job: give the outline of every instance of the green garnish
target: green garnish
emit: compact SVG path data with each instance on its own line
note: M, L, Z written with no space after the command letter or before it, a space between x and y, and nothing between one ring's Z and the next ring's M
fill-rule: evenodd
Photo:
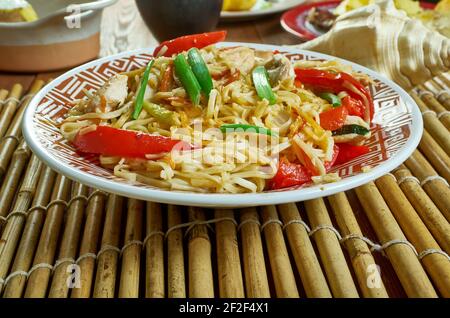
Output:
M171 111L159 105L145 101L144 100L143 107L147 113L153 117L158 121L165 124L172 125L174 124L174 112Z
M339 129L332 132L332 136L339 135L352 134L365 135L369 133L369 130L366 128L362 126L354 124L350 125L345 125L340 128Z
M141 81L139 90L135 100L135 105L132 117L135 121L139 116L142 110L142 106L144 99L145 92L149 78L150 70L154 63L154 60L151 60L148 64L145 70L142 78Z
M178 54L174 61L175 70L176 74L190 98L194 105L198 105L200 101L201 93L201 87L198 81L188 63L184 55L182 54Z
M210 92L213 88L213 82L207 66L204 61L198 49L197 48L193 48L188 51L188 62L194 74L200 85L203 92L209 97Z
M341 105L341 99L336 95L332 93L328 92L324 92L319 94L320 97L326 100L334 107L342 106Z
M276 134L269 129L262 127L245 124L226 124L221 126L220 125L220 130L224 133L229 132L233 132L239 129L241 129L246 132L250 131L251 132L255 132L259 134L264 134L270 136L274 135Z
M270 105L274 104L276 102L276 98L274 94L270 85L267 71L264 66L258 66L252 70L252 76L253 82L259 97L262 99L266 99L268 100Z

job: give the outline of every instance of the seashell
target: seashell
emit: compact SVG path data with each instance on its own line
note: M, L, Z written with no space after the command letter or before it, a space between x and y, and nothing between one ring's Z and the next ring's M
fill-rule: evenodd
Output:
M425 27L420 20L408 18L404 12L396 9L392 0L384 0L374 4L351 11L338 17L330 31L314 40L301 44L299 48L320 52L349 60L365 66L385 75L407 90L426 81L430 78L450 70L450 39Z

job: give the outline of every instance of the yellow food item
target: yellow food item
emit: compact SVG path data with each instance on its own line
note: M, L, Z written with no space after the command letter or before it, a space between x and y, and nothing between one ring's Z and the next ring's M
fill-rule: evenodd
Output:
M223 3L222 10L227 11L239 11L250 10L255 4L257 0L224 0Z
M447 37L450 37L450 0L441 0L436 6L434 10L426 10L421 8L419 1L413 0L393 0L396 8L405 12L410 17L420 19L429 29L437 31ZM334 14L340 15L352 10L375 3L378 0L344 0L338 5L334 11Z
M34 21L38 19L38 17L35 11L31 5L27 1L23 0L4 0L0 2L0 22L30 22Z
M436 11L437 11L447 15L450 15L450 0L442 0L436 5L435 10Z

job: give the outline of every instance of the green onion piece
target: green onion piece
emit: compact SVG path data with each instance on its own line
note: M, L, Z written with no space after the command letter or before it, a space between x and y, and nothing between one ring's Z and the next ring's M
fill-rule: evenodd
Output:
M322 92L324 93L319 94L320 97L328 101L333 107L337 107L341 106L341 99L336 95L332 93L326 92Z
M143 106L144 110L158 121L165 124L172 125L174 124L174 112L171 111L159 105L145 101L144 100Z
M340 128L339 129L332 132L332 136L339 135L352 134L365 135L369 133L369 130L366 128L362 126L353 124L354 125L345 125Z
M264 67L265 66L257 66L259 67L254 68L252 72L252 76L253 82L259 97L262 99L266 99L268 100L270 105L274 104L276 102L276 98L274 94L270 85L268 76L267 71Z
M225 124L220 127L220 130L224 133L229 132L233 132L238 129L241 129L246 132L250 130L250 131L254 130L253 131L259 134L264 134L269 136L276 135L276 134L269 129L262 127L244 124Z
M189 96L191 100L194 105L198 105L200 101L201 91L201 87L198 81L190 67L184 55L182 54L178 54L174 61L175 70L176 74Z
M198 49L197 48L193 48L188 51L188 62L194 74L200 85L203 92L209 97L210 92L213 88L213 82L211 76L207 67Z
M139 116L142 110L142 106L144 99L145 92L147 85L151 67L153 66L155 60L151 60L148 64L145 70L142 78L141 81L139 90L135 100L134 110L132 116L134 120L138 119Z

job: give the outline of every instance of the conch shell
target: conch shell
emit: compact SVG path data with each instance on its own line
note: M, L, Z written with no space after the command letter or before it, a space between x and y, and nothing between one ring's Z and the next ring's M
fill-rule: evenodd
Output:
M384 0L377 3L351 11L338 17L330 31L316 39L297 46L300 48L320 52L349 60L365 66L385 75L407 90L428 80L433 77L449 70L450 66L450 40L437 32L430 30L423 25L421 21L407 17L405 13L396 9L392 0Z

